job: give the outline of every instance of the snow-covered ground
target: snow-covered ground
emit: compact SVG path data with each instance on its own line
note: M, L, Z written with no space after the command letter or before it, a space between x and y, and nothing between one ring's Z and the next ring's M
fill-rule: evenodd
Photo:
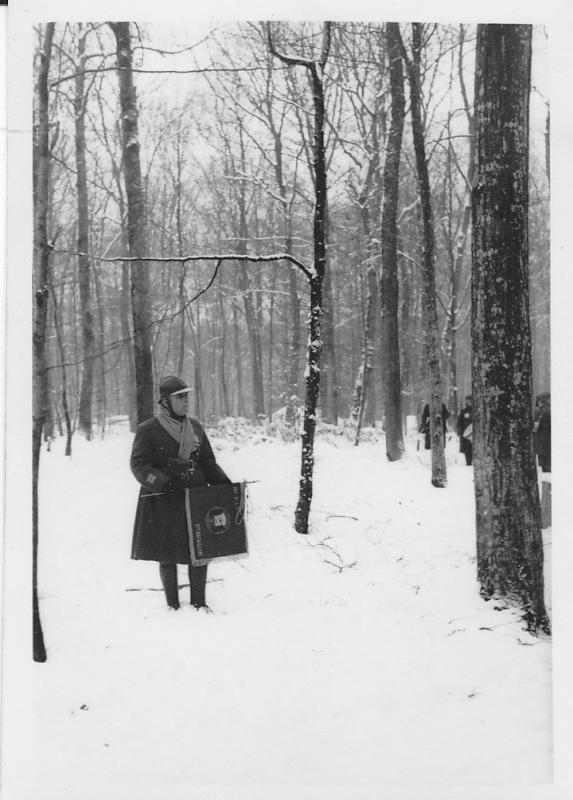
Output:
M72 458L64 458L62 440L41 456L41 609L49 661L32 667L33 726L5 744L4 788L19 786L18 798L158 798L182 796L218 797L214 787L233 787L241 798L265 796L264 789L285 787L285 797L307 797L313 788L336 787L340 797L353 798L361 788L389 785L539 784L552 781L551 642L526 633L515 611L480 601L476 581L472 469L465 466L454 438L447 443L448 487L440 490L430 486L428 452L416 449L416 436L409 437L405 459L392 464L386 461L382 435L372 432L358 448L345 435L319 434L316 445L315 487L309 536L295 534L292 525L298 487L300 446L238 424L210 433L220 463L233 479L260 480L250 486L248 526L250 553L247 559L214 563L209 567L208 601L215 613L206 616L185 605L177 612L166 610L155 563L130 561L131 530L138 489L128 467L131 437L122 427L89 444L76 436ZM551 530L545 531L547 557ZM180 585L188 581L180 566Z

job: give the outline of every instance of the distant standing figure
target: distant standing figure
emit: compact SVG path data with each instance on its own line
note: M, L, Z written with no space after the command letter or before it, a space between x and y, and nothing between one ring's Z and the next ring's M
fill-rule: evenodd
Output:
M465 399L466 403L459 413L457 420L457 433L459 437L460 447L460 452L464 454L467 466L472 464L473 450L472 437L473 433L472 416L472 399L470 394Z
M551 405L549 392L539 395L538 404L534 413L534 424L535 448L539 464L543 472L551 472Z
M207 566L192 564L189 542L189 521L186 506L186 490L193 487L217 484L230 484L230 480L218 464L204 429L198 421L187 416L190 390L180 378L169 375L159 386L159 406L156 416L139 425L134 439L131 456L131 470L141 486L133 532L132 559L159 561L159 571L167 605L175 610L179 608L177 564L188 565L191 604L197 608L207 608L205 594Z
M423 410L419 432L425 435L424 444L426 450L431 449L430 432L430 408L429 404L426 404ZM449 412L442 402L442 412L443 436L445 442L445 438L447 429L447 420L449 416Z

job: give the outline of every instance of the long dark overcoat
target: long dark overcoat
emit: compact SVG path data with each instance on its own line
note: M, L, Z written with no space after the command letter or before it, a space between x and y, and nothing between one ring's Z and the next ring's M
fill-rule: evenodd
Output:
M132 449L130 466L134 475L141 485L134 526L131 557L135 559L150 560L167 563L190 564L190 555L185 506L185 485L170 476L167 460L178 456L179 444L162 426L156 418L145 421L138 426ZM190 419L199 441L198 448L189 456L195 466L192 478L185 484L190 487L228 483L232 482L217 463L213 451L203 427L196 419ZM162 492L167 487L169 491Z

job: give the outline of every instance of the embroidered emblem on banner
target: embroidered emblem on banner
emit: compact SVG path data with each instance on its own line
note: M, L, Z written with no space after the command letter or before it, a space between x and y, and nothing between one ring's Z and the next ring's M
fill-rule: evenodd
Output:
M205 522L208 532L214 534L222 534L227 532L230 528L230 517L226 510L222 507L216 507L209 509L205 516Z

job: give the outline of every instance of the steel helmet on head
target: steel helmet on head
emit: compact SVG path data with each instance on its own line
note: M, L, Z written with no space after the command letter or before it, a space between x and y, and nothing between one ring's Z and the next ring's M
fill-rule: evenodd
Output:
M159 385L159 397L160 401L166 399L172 395L177 395L190 392L191 390L181 378L174 376L166 376Z

